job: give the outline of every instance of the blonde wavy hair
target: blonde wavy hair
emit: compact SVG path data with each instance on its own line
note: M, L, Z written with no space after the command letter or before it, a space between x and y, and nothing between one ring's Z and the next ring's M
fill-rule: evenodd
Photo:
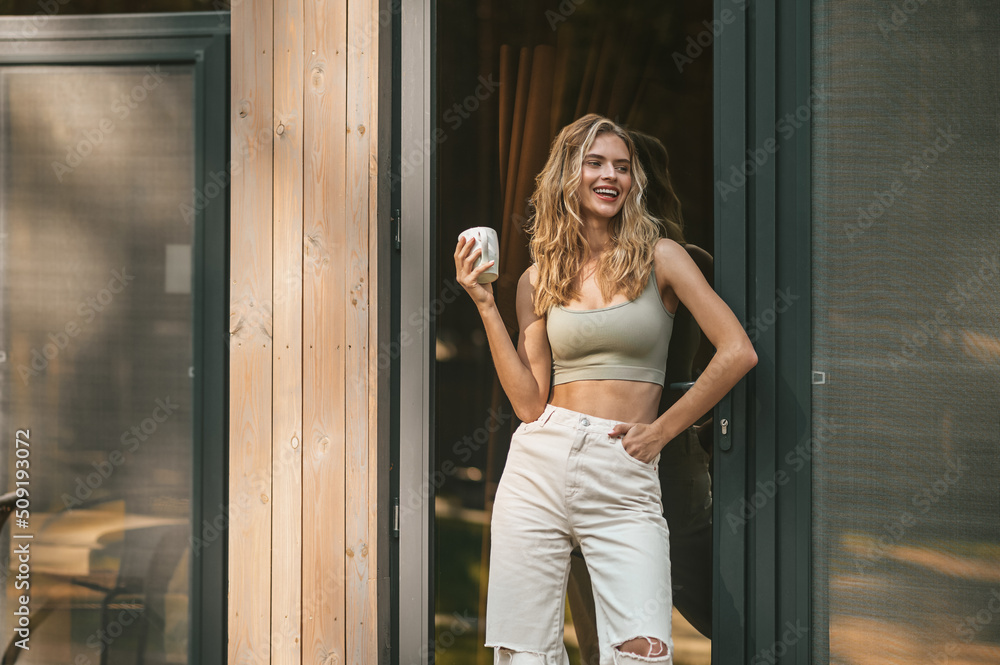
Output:
M525 231L530 235L529 253L538 270L535 288L534 309L536 315L544 316L552 306L565 304L578 295L577 278L590 247L584 235L577 190L581 181L583 159L599 135L609 133L619 137L627 147L631 163L632 184L620 211L609 223L611 247L602 254L596 270L597 283L606 302L619 292L631 300L637 298L647 284L652 269L654 245L662 233L660 223L646 210L645 197L647 178L628 132L607 118L590 113L563 128L554 140L545 166L536 178L536 188L531 198L532 214Z

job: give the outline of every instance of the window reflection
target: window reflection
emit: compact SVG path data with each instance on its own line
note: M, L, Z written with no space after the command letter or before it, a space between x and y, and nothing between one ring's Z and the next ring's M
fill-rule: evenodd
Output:
M0 417L4 433L0 471L4 491L15 488L14 429L31 429L30 514L26 528L9 516L4 528L8 575L16 574L17 534L31 534L31 649L11 651L19 663L187 662L192 464L192 340L191 254L194 232L180 205L191 204L194 160L193 78L190 66L125 65L109 67L0 67L2 203L0 207L0 266L3 352ZM0 614L11 617L23 592L8 583ZM11 621L3 621L1 635L7 649L13 637Z

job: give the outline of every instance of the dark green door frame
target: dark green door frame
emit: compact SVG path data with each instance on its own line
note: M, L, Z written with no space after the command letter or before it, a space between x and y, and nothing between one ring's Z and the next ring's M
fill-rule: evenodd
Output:
M758 365L716 409L715 502L715 565L713 663L720 665L755 663L810 664L814 638L811 602L811 416L810 191L810 131L812 110L823 100L810 89L811 4L803 0L752 3L746 0L715 0L716 36L714 43L716 287L744 323L759 355ZM729 421L728 435L721 434L721 420Z
M195 144L194 191L206 194L204 200L193 206L194 235L192 252L193 284L193 450L191 564L189 663L215 664L227 662L227 538L225 532L228 520L228 395L229 151L229 43L230 21L228 12L202 12L198 13L0 17L0 65L174 64L192 64L195 84ZM217 196L207 196L209 183L221 190Z
M715 259L715 288L741 321L747 321L747 190L743 186L721 192L719 186L729 175L727 165L740 164L747 140L747 97L746 62L747 14L728 0L715 0L715 17L723 27L714 41L714 178L717 185L714 205ZM715 434L713 502L714 507L713 526L714 560L712 665L741 665L747 652L747 531L744 524L727 521L726 514L746 495L747 405L748 379L744 379L716 406L714 420ZM726 434L721 431L723 422L728 423Z

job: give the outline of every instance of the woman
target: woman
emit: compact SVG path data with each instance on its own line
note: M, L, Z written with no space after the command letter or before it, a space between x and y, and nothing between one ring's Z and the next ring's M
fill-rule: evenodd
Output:
M703 448L701 438L710 439L710 424L701 424L687 429L663 448L658 466L662 504L669 531L670 560L662 565L669 565L672 589L672 604L696 630L711 639L712 605L712 507L710 461L710 446ZM711 285L713 259L706 251L685 241L681 204L671 182L668 151L656 137L630 129L638 164L642 167L647 179L644 197L648 211L661 223L660 233L684 247ZM713 352L687 308L680 304L675 313L668 351L665 379L666 384L691 382L710 360ZM598 632L591 578L581 551L577 546L572 553L568 589L568 599L583 665L597 665L600 661ZM683 395L683 390L669 390L664 387L657 413L664 413Z
M461 239L455 251L457 277L477 306L484 323L498 377L522 425L515 432L493 507L486 638L500 663L564 665L569 663L562 637L565 594L571 548L580 545L590 570L595 598L602 663L672 662L670 589L668 531L662 515L657 466L661 448L713 407L756 362L756 355L738 320L710 287L686 251L674 241L659 238L657 222L646 212L643 193L646 179L627 132L605 118L589 114L564 128L557 136L533 196L530 250L534 263L520 278L515 302L520 332L515 350L494 302L491 285L476 281L492 262L476 267L472 243ZM696 385L657 419L673 313L681 302L689 309L717 351Z

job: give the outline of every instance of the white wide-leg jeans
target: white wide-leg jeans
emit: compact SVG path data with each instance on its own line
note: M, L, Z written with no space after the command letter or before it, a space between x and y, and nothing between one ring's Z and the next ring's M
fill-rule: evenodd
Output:
M629 456L620 438L607 436L617 422L549 405L535 422L522 424L514 434L493 507L485 646L495 648L495 663L515 665L570 665L563 641L565 602L571 550L579 543L592 579L602 665L672 662L671 619L672 606L668 528L663 516L657 467L659 456L648 464ZM619 651L616 647L635 637L661 641L668 649L647 657Z

